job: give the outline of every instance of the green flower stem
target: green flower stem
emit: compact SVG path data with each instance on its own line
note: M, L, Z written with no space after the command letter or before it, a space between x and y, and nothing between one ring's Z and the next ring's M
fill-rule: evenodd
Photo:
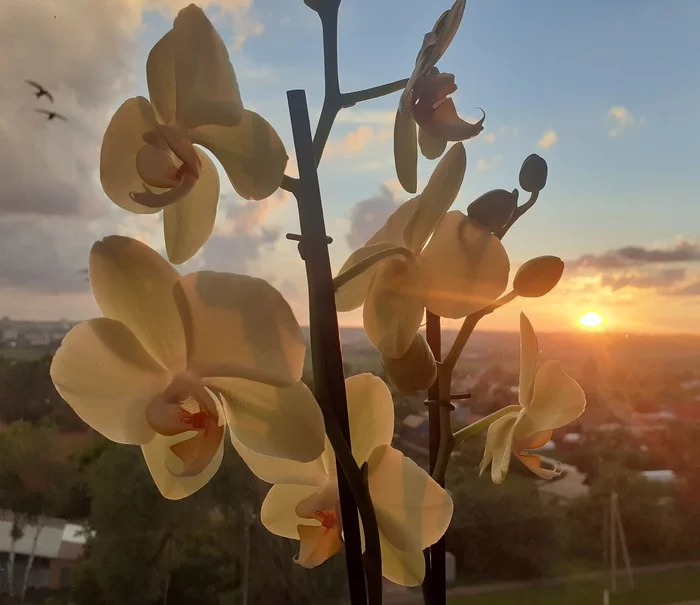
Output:
M413 258L414 254L406 248L402 247L393 247L373 254L354 265L347 270L339 274L333 281L335 291L337 291L349 282L363 273L377 263L392 256L398 255L402 255L409 259Z
M498 231L493 234L500 239L502 239L508 231L515 223L522 216L535 204L539 196L540 191L536 191L531 194L530 199L524 204L516 208L516 209L506 225Z
M496 421L506 415L513 412L519 412L522 408L518 405L510 405L487 416L478 421L467 426L454 433L453 438L453 445L456 447L471 437L476 435L488 428Z
M445 476L450 457L454 447L451 423L451 410L449 406L451 397L451 383L454 368L445 362L441 362L438 367L439 414L440 439L437 460L434 468L432 474L433 479L442 485L444 485Z

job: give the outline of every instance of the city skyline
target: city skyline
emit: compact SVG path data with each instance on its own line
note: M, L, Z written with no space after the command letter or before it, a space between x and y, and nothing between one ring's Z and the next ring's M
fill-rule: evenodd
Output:
M540 332L579 329L579 317L593 311L605 318L601 329L623 332L700 332L700 244L697 240L700 215L693 178L698 152L700 85L691 60L700 50L693 26L700 16L700 5L676 2L671 12L657 2L624 0L611 6L599 0L576 6L543 0L525 6L515 0L469 0L461 29L439 68L455 73L459 89L454 98L463 116L486 110L485 132L466 144L468 161L466 180L454 208L461 209L487 189L516 187L520 162L532 152L544 156L550 165L550 180L539 202L504 240L514 268L535 255L556 254L568 263L559 288L543 299L515 301L483 322L483 329L514 331L522 309ZM98 314L84 272L91 243L113 232L134 236L163 252L162 226L158 216L135 216L117 209L100 190L98 173L100 139L112 114L125 98L145 93L145 59L151 47L169 28L175 12L189 2L174 0L112 0L98 5L87 0L25 2L10 0L0 8L0 23L6 24L0 73L7 85L0 101L0 174L6 187L0 197L0 236L4 244L0 270L0 314L19 319L83 319ZM294 157L284 91L291 88L306 88L314 124L322 101L321 37L317 17L299 0L207 0L200 2L227 43L246 106L259 112L274 125ZM398 94L342 111L327 147L320 173L333 266L336 272L350 252L376 230L396 205L410 197L399 188L393 168L392 129ZM268 279L288 298L302 324L307 323L304 266L285 234L299 229L292 198L281 190L264 202L243 202L224 177L216 232L198 256L179 269L182 273L203 268L249 273ZM408 76L424 33L452 2L424 3L414 0L343 0L339 46L341 85L347 92ZM53 108L70 118L67 123L47 122L33 110L45 107L45 99L34 99L24 79L40 81L56 96ZM424 185L435 163L420 159L419 179ZM361 312L340 315L343 326L361 325Z

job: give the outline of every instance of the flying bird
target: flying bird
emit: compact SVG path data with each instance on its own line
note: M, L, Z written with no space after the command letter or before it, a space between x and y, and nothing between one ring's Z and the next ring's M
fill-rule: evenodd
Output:
M68 118L57 112L41 109L35 109L36 112L46 115L48 120L50 121L56 118L66 121L68 121Z
M39 83L29 80L25 80L25 82L36 89L35 95L37 99L42 98L40 97L45 96L52 102L54 101L53 95L41 85Z

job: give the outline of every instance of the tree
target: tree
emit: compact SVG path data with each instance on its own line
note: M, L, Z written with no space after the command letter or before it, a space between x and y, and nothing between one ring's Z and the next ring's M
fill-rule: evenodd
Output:
M64 431L85 431L85 425L62 399L55 389L49 374L51 356L46 356L38 360L26 361L13 361L3 368L0 383L0 420L8 424L18 421L24 421L39 424L49 420Z
M238 602L245 589L249 594L248 604L274 601L279 605L303 605L309 602L331 603L345 589L342 561L338 558L312 573L291 563L298 550L298 544L272 535L261 527L257 515L266 487L254 478L229 444L217 476L203 489L184 500L175 502L164 499L154 485L138 448L104 442L104 448L85 470L86 484L90 500L89 528L95 533L87 543L85 556L74 571L72 597L78 605L114 605L128 603L135 605L203 605ZM246 556L251 571L246 590L243 585ZM252 548L246 549L245 534L248 530Z
M9 596L15 596L15 544L24 534L28 525L33 524L35 528L32 544L19 592L20 599L24 600L40 534L47 517L58 513L68 498L75 479L75 469L65 452L56 429L46 426L37 427L25 422L19 422L10 426L8 430L0 435L0 507L12 512L11 545L7 573Z

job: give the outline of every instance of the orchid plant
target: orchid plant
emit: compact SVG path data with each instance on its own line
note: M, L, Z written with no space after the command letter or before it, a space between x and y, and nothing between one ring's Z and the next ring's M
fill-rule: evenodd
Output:
M549 440L552 430L575 420L585 409L585 394L556 362L540 363L537 337L527 317L521 316L520 405L510 406L454 433L451 425L452 377L458 359L480 319L520 297L541 297L553 289L562 275L563 262L555 256L539 257L521 265L507 291L511 265L502 241L509 228L535 203L547 180L547 164L536 154L524 160L519 185L531 198L518 206L518 191L494 190L482 195L464 211L452 209L468 168L465 141L481 133L485 117L473 124L460 119L450 94L456 90L453 76L436 69L463 20L466 0L456 0L424 38L410 78L351 93L340 93L337 62L337 23L340 0L304 0L322 19L326 84L322 115L312 138L304 91L288 92L299 178L284 175L288 157L280 137L265 119L244 107L226 46L202 10L193 4L179 12L170 31L152 48L146 67L149 96L124 101L104 134L100 162L101 183L107 196L124 210L142 215L162 211L167 259L135 239L113 235L93 245L89 261L90 286L103 316L81 323L66 336L53 361L50 374L59 392L85 422L114 442L140 445L153 480L165 498L185 498L209 482L221 463L226 435L251 471L270 486L259 519L269 531L300 542L296 563L310 569L344 550L352 605L382 603L382 577L405 586L423 585L427 605L446 603L443 538L452 517L453 501L443 485L452 450L469 437L487 431L482 473L489 465L495 483L504 481L513 455L541 479L559 474L532 452ZM342 108L400 91L393 141L397 177L408 193L417 193L418 148L427 159L440 159L423 191L400 206L362 247L353 252L333 279L316 170L337 114ZM212 233L219 197L219 174L202 146L217 157L237 193L247 199L264 199L281 187L295 195L300 218L299 250L308 272L314 393L300 381L307 346L290 306L272 285L256 277L209 271L180 275L170 263L181 264L196 254ZM392 446L394 414L391 392L382 380L367 373L344 380L337 314L362 307L366 334L377 350L390 383L402 393L428 390L431 461L427 471ZM440 343L442 317L464 321L454 342L443 358ZM419 333L426 317L426 336Z

